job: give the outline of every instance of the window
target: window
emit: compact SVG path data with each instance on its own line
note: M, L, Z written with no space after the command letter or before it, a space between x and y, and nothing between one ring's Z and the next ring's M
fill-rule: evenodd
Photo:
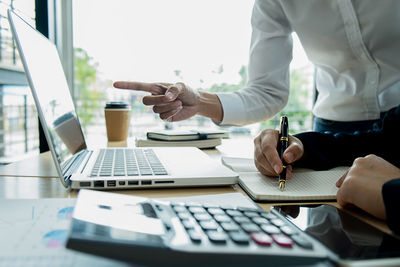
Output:
M0 51L0 63L2 69L6 69L22 71L22 67L17 50L13 41L7 17L7 10L11 9L15 11L31 24L33 26L35 26L35 8L34 1L8 0L0 0L0 44L1 42Z
M26 85L26 79L18 53L12 38L7 17L7 10L12 9L22 16L32 25L35 26L35 1L7 0L9 1L1 0L0 3L0 96L0 162L8 162L11 157L18 156L25 153L34 152L38 152L38 122L36 110L29 89Z
M148 82L174 82L181 81L193 87L211 91L236 90L245 84L251 33L250 18L254 1L207 0L199 1L171 0L151 0L147 1L129 0L74 0L73 6L74 49L75 53L75 89L78 93L77 106L86 134L92 136L105 136L103 109L104 103L111 100L127 100L134 106L130 136L144 135L148 130L166 127L217 127L210 120L199 116L186 121L169 124L162 121L150 109L141 103L142 93L119 90L112 88L112 80L132 80ZM298 40L295 35L295 58L291 66L293 87L289 104L284 112L293 118L291 128L298 131L311 129L311 114L312 68L305 57ZM232 133L256 135L263 127L274 128L279 120L275 118L268 122L260 123L241 128L232 128Z

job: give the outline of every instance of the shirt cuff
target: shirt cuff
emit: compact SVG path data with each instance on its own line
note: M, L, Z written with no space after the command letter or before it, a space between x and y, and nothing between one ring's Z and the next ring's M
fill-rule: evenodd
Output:
M216 93L221 103L223 111L223 117L222 121L217 121L213 120L214 123L221 126L240 126L246 124L247 118L246 114L242 100L238 94L232 93Z
M398 208L398 204L400 201L400 177L389 181L384 184L382 188L382 194L386 212L387 222L388 227L394 232L398 234L400 233L400 214Z

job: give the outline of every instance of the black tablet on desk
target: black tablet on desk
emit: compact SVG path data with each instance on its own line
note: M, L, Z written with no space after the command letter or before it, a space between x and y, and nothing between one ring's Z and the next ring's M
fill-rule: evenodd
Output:
M336 261L342 266L400 266L400 239L385 233L377 229L344 211L330 205L310 205L304 206L290 205L284 206L275 206L273 210L279 213L309 236L317 240L330 250L337 258Z

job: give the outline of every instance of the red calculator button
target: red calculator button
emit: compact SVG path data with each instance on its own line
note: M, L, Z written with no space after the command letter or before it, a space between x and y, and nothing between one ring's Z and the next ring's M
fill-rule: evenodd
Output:
M255 233L251 233L251 237L253 241L259 245L264 246L270 246L272 244L273 240L270 236L264 233L260 232L253 232Z
M276 235L272 235L273 240L280 246L285 247L291 248L292 247L294 243L292 239L291 239L285 235L281 234L274 234Z

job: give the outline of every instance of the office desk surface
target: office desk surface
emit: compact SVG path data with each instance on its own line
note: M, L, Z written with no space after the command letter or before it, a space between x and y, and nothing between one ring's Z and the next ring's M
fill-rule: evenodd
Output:
M46 178L53 177L58 177L56 169L54 165L53 159L50 152L45 152L45 153L35 156L30 157L22 160L5 165L0 166L0 176L6 176L27 177L42 177Z
M0 167L0 199L26 199L49 198L76 198L78 191L64 188L59 179L50 153L47 152L40 155L27 159ZM175 188L149 189L121 190L116 190L111 192L124 194L155 198L170 197L177 197L228 193L239 192L247 196L238 184L233 186L213 187L197 187ZM206 153L216 160L220 160L222 155L249 157L252 155L253 145L252 139L246 140L226 140L222 146L217 149L205 150ZM386 232L391 233L385 222L377 219L362 212L356 211L351 213L365 221ZM280 204L278 203L256 203L265 210L269 210L271 206ZM336 202L323 202L333 205L338 206ZM282 203L286 205L291 203Z

